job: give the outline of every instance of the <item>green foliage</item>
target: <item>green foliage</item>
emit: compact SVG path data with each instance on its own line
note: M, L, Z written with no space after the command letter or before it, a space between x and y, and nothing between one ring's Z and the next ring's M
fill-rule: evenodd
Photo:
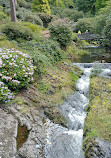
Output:
M85 13L90 11L93 15L94 14L97 13L100 9L106 6L107 2L108 1L108 4L110 0L80 0L76 0L76 5L80 11L81 10L85 12Z
M19 38L27 40L29 40L33 39L33 32L31 31L32 30L26 27L24 27L18 23L10 23L5 25L2 27L2 32L6 34L9 39L13 40L17 40Z
M56 41L50 40L44 40L44 42L42 38L41 41L39 37L38 42L36 41L25 42L25 45L21 44L22 49L24 49L28 50L28 51L34 62L35 67L36 66L35 70L38 75L40 75L44 73L45 73L46 68L48 67L52 67L52 65L53 65L59 61L65 58L66 57L64 51L61 50L59 45Z
M49 3L48 5L48 0L33 0L32 7L33 10L39 12L44 12L50 14L51 11L50 10Z
M47 40L42 44L41 45L38 49L42 52L50 59L51 63L57 62L61 60L62 58L63 60L64 55L63 57L64 53L60 48L59 44L55 41L51 40Z
M57 7L65 7L64 2L61 0L47 0L49 1L49 5Z
M20 8L21 7L25 7L23 8L31 9L31 2L30 1L28 2L25 0L17 0L17 2Z
M0 73L1 71L0 76L0 80L6 84L7 84L8 88L15 90L16 90L22 87L27 87L28 85L32 80L32 76L34 73L34 69L33 67L31 58L29 57L30 56L19 51L11 50L4 50L4 52L3 50L1 54L0 52Z
M82 18L84 19L79 19L75 26L75 30L73 31L78 32L80 30L83 34L87 29L88 31L89 32L94 33L95 31L95 26L94 19L92 18Z
M42 79L38 85L38 88L42 93L47 94L49 91L49 85L50 84L46 83L45 79Z
M38 34L42 29L40 26L29 22L22 22L21 25L25 27L27 27L33 31L31 32L35 32L33 33Z
M0 6L8 8L10 7L10 1L9 0L5 0L4 2L4 0L0 0Z
M51 14L43 13L37 13L37 16L42 20L43 24L44 27L48 27L48 24L53 20L57 19L57 17Z
M76 33L73 33L72 36L74 42L78 42L79 40L78 35L77 37Z
M109 16L111 11L111 1L109 1L105 4L107 5L103 8L101 8L97 14L100 15L104 15Z
M76 22L78 19L83 18L84 15L82 11L79 11L75 9L63 8L59 7L55 7L52 9L52 13L56 15L61 18L65 18L66 17L70 19L71 20Z
M99 15L94 18L95 30L94 32L98 34L102 34L103 29L106 24L106 22L107 16L105 15Z
M6 14L2 11L3 9L4 8L0 6L0 21L6 18Z
M86 140L90 137L92 138L97 137L103 140L111 140L111 128L110 130L111 124L111 114L110 116L111 108L110 104L111 100L111 80L109 79L97 77L93 77L92 79L91 77L90 92L90 102L89 106L87 110L88 110L88 114L85 123L84 133L85 135L85 140Z
M74 3L73 0L48 0L50 5L53 7L53 6L56 7L60 7L65 8L65 7L69 8L73 8L74 7Z
M30 11L31 10L28 10L24 8L19 8L16 15L18 19L22 20L23 21L32 22L30 23L36 24L42 26L43 26L43 22L42 21L39 17L40 16L38 16Z
M84 11L82 12L87 12L91 10L91 12L95 12L95 4L94 6L95 0L76 0L76 7L77 5L78 9Z
M105 7L107 3L107 1L109 1L111 0L96 0L95 5L96 12L98 12L100 9ZM108 3L109 3L110 2L108 2Z
M111 16L109 16L108 20L106 22L106 26L104 28L103 32L103 36L105 39L104 40L104 44L107 46L111 47Z
M55 40L60 43L60 45L65 47L65 46L69 45L72 41L72 32L69 25L68 25L67 21L63 20L64 19L59 19L59 20L52 22L49 27L50 33L52 39Z

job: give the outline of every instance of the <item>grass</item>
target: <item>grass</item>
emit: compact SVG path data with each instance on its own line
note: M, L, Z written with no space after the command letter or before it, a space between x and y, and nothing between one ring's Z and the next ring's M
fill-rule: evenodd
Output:
M101 78L96 76L91 78L90 91L90 103L87 108L87 117L85 122L84 133L84 140L83 145L85 145L85 149L84 147L85 152L87 152L88 147L92 140L97 137L103 140L110 141L111 139L111 80L106 78Z

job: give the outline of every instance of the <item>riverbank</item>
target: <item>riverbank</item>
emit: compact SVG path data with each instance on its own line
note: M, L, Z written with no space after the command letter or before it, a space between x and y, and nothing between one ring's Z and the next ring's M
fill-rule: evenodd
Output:
M111 113L111 86L110 71L109 73L107 68L107 73L109 76L109 78L102 77L98 77L96 73L96 75L93 74L91 78L90 87L90 94L89 92L90 101L89 105L87 107L87 115L85 123L84 132L84 137L83 148L85 152L85 157L90 158L95 156L98 157L107 157L107 158L111 156L110 154L110 150L111 144L109 141L111 141L111 115L110 117Z
M5 126L1 126L2 131L0 132L4 136L5 132L8 127L9 131L9 132L6 133L6 139L2 139L1 144L2 151L0 156L4 156L7 157L11 154L13 156L15 155L21 157L30 155L30 158L34 158L35 154L40 156L42 158L44 152L43 152L46 139L46 132L45 127L46 129L45 123L47 118L48 118L55 123L61 124L63 126L67 126L65 117L61 114L59 107L62 103L69 95L75 91L75 86L76 82L80 76L81 76L82 72L78 67L73 65L69 62L64 61L58 64L52 69L48 69L46 74L43 75L41 79L37 80L35 75L34 83L30 85L31 86L27 89L21 90L20 92L16 94L15 98L10 102L8 104L4 104L0 105L1 109L3 109L3 113L4 117L1 118L2 123L5 116L6 115L8 119L10 114L13 119L13 121L12 122L9 118L9 124L6 123ZM17 141L15 141L15 137L16 139L18 135L18 127L20 123L22 127L23 126L26 126L29 133L28 138L27 138L23 141L22 139ZM10 141L12 145L8 151L6 141L8 141L9 136L10 137ZM13 127L13 131L16 131L16 134L13 134L10 129L12 127ZM21 146L20 147L17 152L17 146ZM14 122L14 121L17 122L15 127ZM23 132L22 130L21 128L21 132ZM14 139L14 144L13 142ZM10 127L9 126L10 123Z

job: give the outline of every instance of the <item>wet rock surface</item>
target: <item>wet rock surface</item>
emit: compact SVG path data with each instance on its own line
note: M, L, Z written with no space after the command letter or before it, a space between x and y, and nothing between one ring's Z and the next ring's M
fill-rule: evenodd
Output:
M89 146L87 150L85 152L85 157L88 158L111 158L111 142L107 142L99 139L97 138L95 138L95 139L89 142ZM85 149L85 144L84 147Z

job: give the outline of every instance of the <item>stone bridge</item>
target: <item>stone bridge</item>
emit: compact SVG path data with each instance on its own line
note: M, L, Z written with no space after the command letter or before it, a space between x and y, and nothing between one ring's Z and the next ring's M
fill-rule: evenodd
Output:
M94 34L90 33L76 33L76 34L80 40L87 40L85 41L90 40L99 40L104 38L99 35Z

